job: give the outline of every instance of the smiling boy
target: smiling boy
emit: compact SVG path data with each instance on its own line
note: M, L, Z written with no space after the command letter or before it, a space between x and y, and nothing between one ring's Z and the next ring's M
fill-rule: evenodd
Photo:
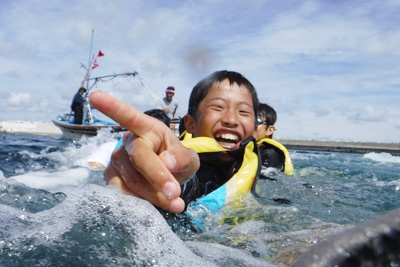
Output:
M214 73L198 83L193 89L189 102L189 107L188 114L185 118L185 126L187 131L195 137L201 136L214 138L223 147L227 149L232 149L237 148L242 140L254 133L258 102L256 91L252 84L240 74L235 72L221 71Z
M212 74L201 81L194 87L190 96L188 113L184 119L186 130L193 138L184 138L183 145L196 151L200 158L200 168L192 178L182 186L181 198L185 201L186 206L193 201L202 204L211 210L216 211L229 202L237 200L240 195L253 189L252 185L258 175L258 152L253 135L256 125L256 117L258 105L258 100L255 88L247 79L237 72L220 71Z
M92 105L130 131L124 135L122 146L113 153L111 162L105 173L106 182L116 185L126 193L146 199L155 205L164 209L178 213L183 211L187 203L197 198L199 193L196 188L196 196L187 198L181 195L180 183L184 192L196 182L194 175L199 169L199 155L189 148L184 147L170 129L164 125L145 115L136 109L101 92L95 92L90 96ZM205 137L216 141L223 150L236 150L244 139L252 136L256 126L256 117L258 106L258 100L255 88L250 82L239 73L226 71L220 71L212 74L201 81L193 88L189 103L188 115L184 119L186 129L194 137ZM253 176L250 184L250 186L255 178Z

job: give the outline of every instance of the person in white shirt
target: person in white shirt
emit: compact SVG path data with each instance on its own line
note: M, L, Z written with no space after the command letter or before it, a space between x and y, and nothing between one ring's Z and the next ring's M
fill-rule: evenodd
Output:
M166 95L163 99L159 100L157 104L157 108L165 111L169 117L171 119L175 119L175 115L178 107L178 101L173 99L174 93L175 95L175 91L174 87L170 86L166 88Z

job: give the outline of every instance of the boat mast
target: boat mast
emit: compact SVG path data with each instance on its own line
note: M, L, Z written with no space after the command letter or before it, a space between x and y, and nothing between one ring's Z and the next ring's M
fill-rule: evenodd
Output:
M92 67L93 62L92 55L92 49L94 33L94 29L92 29L91 39L90 46L89 56L88 65L87 71L84 79L81 84L81 87L85 87L84 85L86 80L86 86L85 105L83 113L83 121L84 123L87 119L91 124L93 121L93 119L89 102L89 84L90 74Z
M92 29L91 39L89 55L88 64L89 68L88 66L88 72L87 72L88 74L86 78L87 84L86 88L89 89L89 83L88 79L90 78L90 71L92 68L91 69L92 61L92 49L94 34L94 29Z

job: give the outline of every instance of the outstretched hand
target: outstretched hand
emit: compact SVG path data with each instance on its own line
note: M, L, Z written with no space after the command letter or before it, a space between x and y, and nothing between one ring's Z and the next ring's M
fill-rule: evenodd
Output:
M123 190L125 193L134 195L147 200L153 204L164 209L177 213L182 212L185 205L183 200L179 197L181 192L180 185L190 179L199 167L199 158L195 151L185 148L173 132L164 123L141 112L135 108L118 100L111 96L101 91L96 91L90 95L91 104L97 109L115 121L128 130L128 132L124 134L122 146L113 152L110 164L105 171L105 180L109 183L114 184Z

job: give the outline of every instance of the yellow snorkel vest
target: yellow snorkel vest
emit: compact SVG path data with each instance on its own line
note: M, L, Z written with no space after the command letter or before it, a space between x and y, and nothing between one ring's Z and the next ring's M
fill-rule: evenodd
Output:
M191 139L192 138L192 134L188 133L186 130L184 131L180 134L179 139L180 140L182 141L183 140Z
M229 180L213 191L195 200L195 204L200 204L206 206L210 211L214 212L220 210L226 203L240 203L240 198L243 194L254 190L255 183L258 177L261 166L259 160L258 153L258 149L254 138L252 137L243 141L237 151L242 148L243 152L240 159L241 163L239 168L235 171ZM215 139L206 137L201 137L191 138L186 135L183 141L182 139L182 144L186 147L195 150L199 155L205 153L226 152L231 153L236 150L229 150L222 147L217 143Z

